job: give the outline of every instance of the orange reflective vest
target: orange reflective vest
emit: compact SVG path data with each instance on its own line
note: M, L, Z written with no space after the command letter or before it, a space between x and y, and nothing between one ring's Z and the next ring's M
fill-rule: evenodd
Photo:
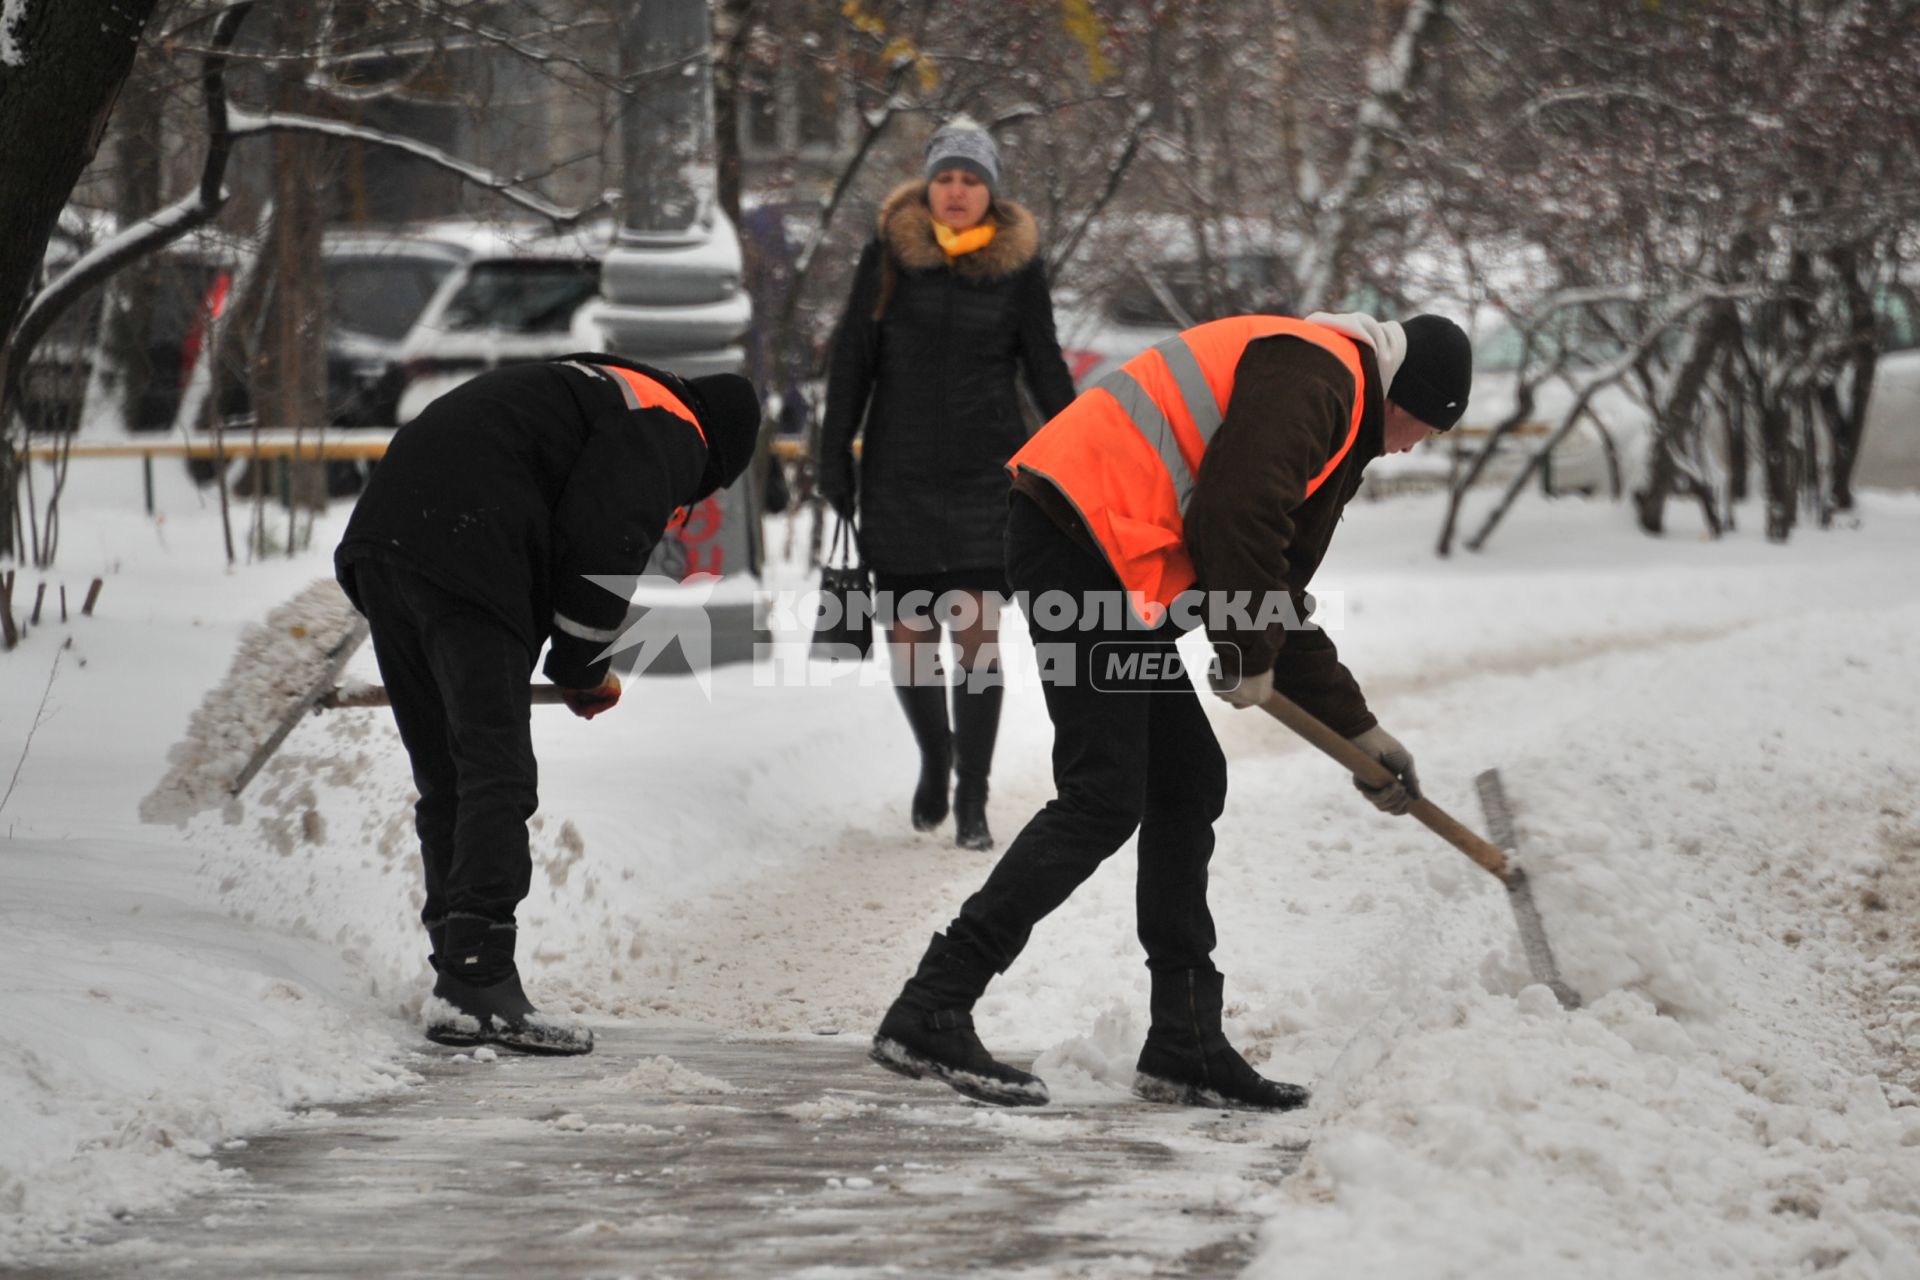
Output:
M619 387L629 409L662 408L692 425L705 445L706 441L704 431L693 412L671 391L662 383L636 371L619 366L592 364L583 361L569 360L560 363L609 380Z
M1254 315L1229 318L1196 326L1141 353L1088 389L1030 439L1007 463L1011 471L1027 470L1050 481L1072 503L1130 595L1136 613L1155 624L1178 595L1197 581L1184 541L1184 518L1208 443L1223 421L1239 360L1250 342L1270 335L1290 335L1315 344L1339 358L1354 378L1352 417L1344 441L1306 487L1309 498L1342 463L1356 441L1364 413L1364 374L1355 340L1331 328L1292 318Z

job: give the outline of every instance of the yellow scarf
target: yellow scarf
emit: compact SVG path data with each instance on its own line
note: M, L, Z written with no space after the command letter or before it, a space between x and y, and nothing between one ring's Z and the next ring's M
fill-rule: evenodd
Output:
M947 257L954 258L983 248L993 240L997 227L990 219L964 231L955 231L936 219L932 223L934 235L939 245Z

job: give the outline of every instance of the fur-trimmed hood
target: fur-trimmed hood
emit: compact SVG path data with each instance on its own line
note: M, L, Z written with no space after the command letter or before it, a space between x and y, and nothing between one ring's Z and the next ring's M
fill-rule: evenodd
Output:
M960 277L983 282L1006 278L1026 268L1039 253L1039 235L1036 221L1024 207L1008 199L996 198L997 228L993 240L981 249L948 259L934 237L932 213L925 200L926 181L914 179L896 188L879 209L878 231L891 259L908 270L926 270L949 264Z

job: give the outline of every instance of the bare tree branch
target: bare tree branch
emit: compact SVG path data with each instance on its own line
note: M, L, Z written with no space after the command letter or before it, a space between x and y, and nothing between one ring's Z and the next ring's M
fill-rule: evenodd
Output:
M559 228L568 228L609 208L605 199L577 208L561 206L525 190L519 179L502 177L487 169L459 159L446 151L411 138L346 122L279 112L258 112L235 108L229 113L230 131L236 140L276 133L299 133L345 139L396 150L463 177L466 181L544 217Z
M1700 287L1671 302L1624 353L1584 382L1559 424L1525 462L1479 530L1465 544L1468 550L1479 551L1549 454L1572 431L1596 394L1629 374L1652 352L1668 331L1698 307L1712 302L1757 296L1761 291L1757 286L1743 285Z

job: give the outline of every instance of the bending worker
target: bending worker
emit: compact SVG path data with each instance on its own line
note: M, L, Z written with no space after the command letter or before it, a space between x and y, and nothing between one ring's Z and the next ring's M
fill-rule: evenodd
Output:
M676 511L728 486L748 466L761 411L752 385L734 374L683 380L609 355L588 354L491 370L437 399L397 433L354 510L335 558L339 582L369 623L372 643L419 794L415 816L425 876L424 922L437 976L427 1011L427 1037L445 1044L494 1043L526 1052L572 1054L591 1050L591 1032L570 1020L538 1014L523 991L515 961L515 911L531 887L528 819L537 808L536 763L531 744L529 683L540 649L552 642L543 668L575 715L589 719L617 703L622 689L606 655L627 613L627 597L601 585L609 576L635 582Z
M1141 1097L1180 1104L1282 1110L1305 1104L1307 1089L1262 1078L1227 1041L1222 1029L1223 977L1211 964L1216 932L1206 903L1207 869L1228 786L1225 758L1173 645L1201 617L1216 650L1215 691L1237 709L1262 704L1278 689L1342 733L1397 777L1368 797L1388 812L1403 813L1419 793L1411 756L1376 720L1325 633L1306 624L1306 589L1367 463L1453 426L1465 407L1471 379L1471 343L1455 323L1435 315L1383 323L1364 316L1315 314L1306 320L1248 315L1199 325L1146 351L1079 397L1015 454L1006 565L1040 654L1044 696L1053 725L1056 796L1028 824L943 934L937 935L875 1034L873 1058L907 1076L932 1075L971 1097L1008 1106L1046 1103L1045 1083L992 1057L972 1029L971 1009L992 978L1015 962L1032 930L1138 829L1137 926L1151 976L1151 1019L1133 1087ZM1046 594L1080 602L1074 617L1033 603Z

